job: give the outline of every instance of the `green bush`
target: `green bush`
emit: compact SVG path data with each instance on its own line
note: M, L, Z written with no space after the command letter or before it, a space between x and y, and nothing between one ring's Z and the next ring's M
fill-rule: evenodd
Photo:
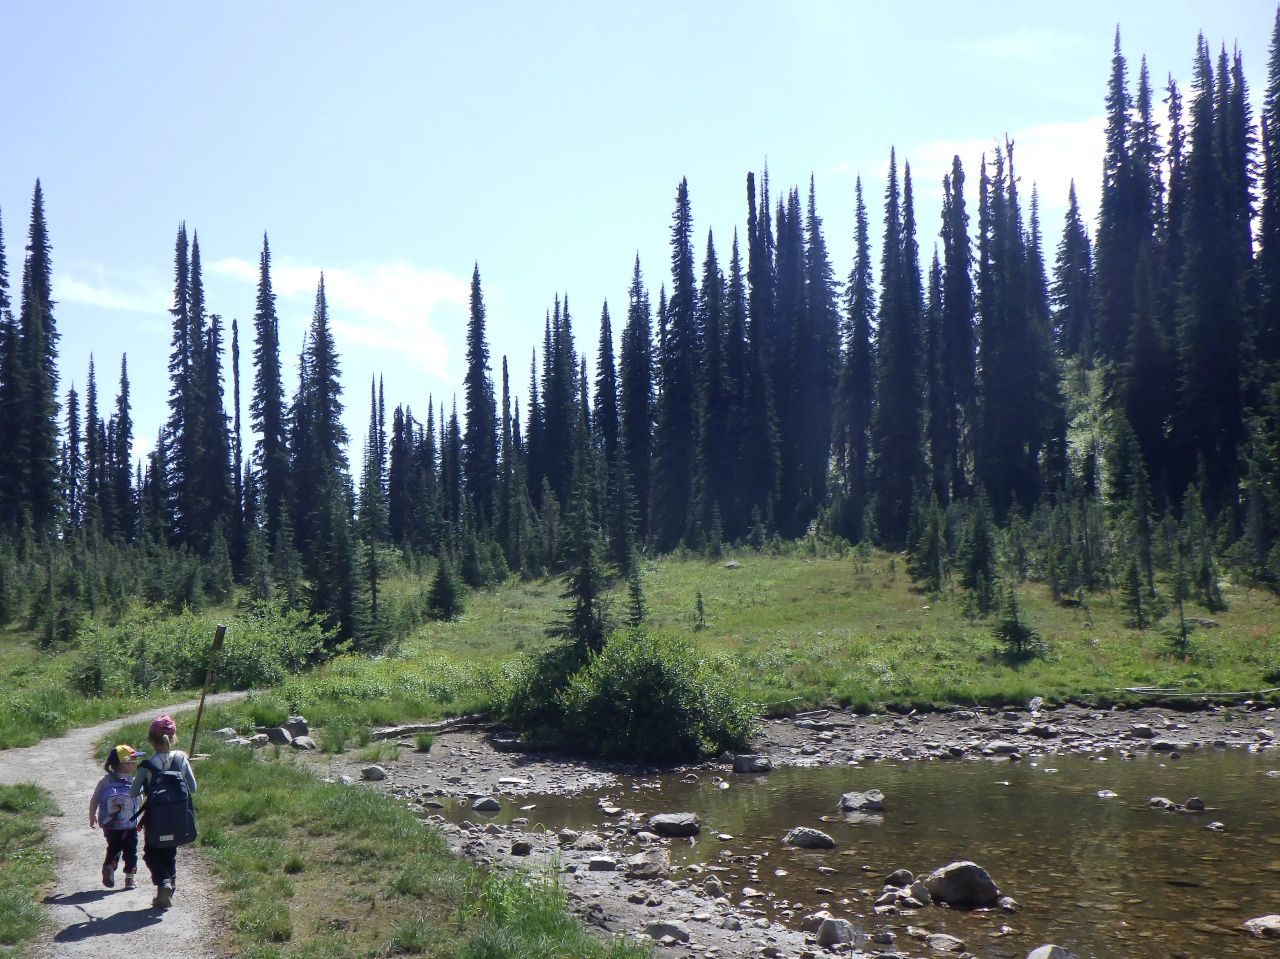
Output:
M211 618L189 612L173 618L162 618L152 611L114 626L92 623L85 629L70 677L76 690L86 695L117 696L159 689L195 688L203 684L215 625ZM323 649L324 632L303 613L261 603L237 614L230 622L214 671L215 687L235 689L275 685L314 662Z
M746 746L757 711L726 676L725 664L704 659L695 646L682 639L634 630L613 634L603 651L571 674L555 699L556 716L548 725L555 739L565 747L609 758L648 762L691 760L715 751Z

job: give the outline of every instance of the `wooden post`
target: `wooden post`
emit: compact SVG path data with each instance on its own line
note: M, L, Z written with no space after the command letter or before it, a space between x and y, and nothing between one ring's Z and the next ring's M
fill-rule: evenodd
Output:
M208 689L211 683L216 657L221 648L226 630L226 625L217 624L208 662L205 680L194 725L189 753L194 757L197 739Z

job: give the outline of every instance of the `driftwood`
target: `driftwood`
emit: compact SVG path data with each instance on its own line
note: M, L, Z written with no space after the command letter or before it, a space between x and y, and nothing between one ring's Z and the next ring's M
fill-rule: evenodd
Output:
M439 734L475 728L488 723L489 713L477 713L424 724L411 724L385 728L373 731L371 738L375 740L397 739L406 736L411 736L425 731Z

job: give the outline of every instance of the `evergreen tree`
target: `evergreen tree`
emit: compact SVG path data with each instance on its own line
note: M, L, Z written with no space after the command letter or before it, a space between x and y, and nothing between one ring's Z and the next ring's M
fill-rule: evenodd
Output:
M951 172L943 178L944 202L942 219L943 261L937 379L941 392L940 412L946 418L938 433L943 467L939 475L945 479L947 491L941 494L944 506L952 497L967 495L970 488L967 472L972 456L974 421L976 416L975 397L976 373L975 369L973 260L964 193L964 171L958 154L953 159Z
M1260 214L1258 264L1261 303L1257 325L1257 351L1266 375L1274 376L1274 371L1280 360L1280 9L1278 7L1269 49L1268 74L1260 120L1260 146L1262 170L1262 188L1260 192Z
M132 450L133 440L133 428L130 401L130 384L128 375L127 356L122 354L119 385L112 422L112 473L110 480L112 491L111 498L115 521L115 530L124 541L132 541L136 533L136 510L133 483Z
M66 407L66 439L63 456L62 479L65 501L65 528L68 534L80 526L83 519L83 491L84 464L82 456L78 395L73 384L67 392Z
M895 154L891 152L885 211L885 233L882 263L880 318L878 329L875 409L871 426L877 528L887 545L900 547L905 544L914 490L921 488L926 473L923 457L923 379L921 323L922 304L915 227L908 166L904 178L903 191L900 195Z
M696 315L697 298L691 242L692 223L687 182L683 178L678 188L671 232L673 284L667 319L667 330L660 357L662 389L658 402L657 423L654 440L654 530L657 546L663 550L671 550L685 540L689 533L693 492L690 467L695 461L696 413L696 367L694 361L699 345Z
M875 362L872 337L875 307L867 216L863 197L861 180L859 176L856 182L855 230L855 258L846 289L846 334L838 407L841 412L840 435L837 439L837 461L841 468L843 509L840 531L852 540L861 542L865 537L863 519L870 501L870 434L875 388Z
M772 346L775 304L773 248L766 171L760 201L757 207L754 173L747 174L748 228L748 283L747 372L744 393L744 426L740 459L744 485L743 504L749 511L758 513L764 523L771 527L779 491L780 447L772 376L773 350Z
M268 239L264 233L254 320L254 386L250 405L251 423L258 436L254 451L254 465L258 475L257 483L261 499L260 508L266 540L274 546L279 539L280 530L289 520L289 504L291 499L290 462L287 438L287 419L280 359L279 326L270 273L270 253Z
M447 554L441 553L439 557L427 600L428 610L435 619L450 621L458 619L463 613L463 605L460 586L457 581Z
M1059 349L1066 357L1079 357L1087 366L1091 365L1096 345L1093 282L1092 249L1084 227L1073 180L1069 188L1068 205L1062 236L1057 251L1055 279L1051 294L1054 311L1054 328Z
M466 414L466 431L463 441L464 451L463 476L469 504L477 527L482 532L487 531L492 523L498 469L496 411L493 384L489 374L489 350L485 333L485 312L477 263L473 273L470 298L470 313L467 331L467 370L464 383Z

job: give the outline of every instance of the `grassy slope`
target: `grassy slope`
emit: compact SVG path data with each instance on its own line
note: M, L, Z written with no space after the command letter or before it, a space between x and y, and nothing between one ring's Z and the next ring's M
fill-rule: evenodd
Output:
M52 857L45 845L47 833L42 821L44 817L56 814L56 808L48 795L33 785L20 784L12 786L0 786L0 874L4 877L0 885L0 957L18 956L22 946L38 932L45 920L39 901L54 876Z
M647 564L644 585L651 627L686 634L741 665L750 695L774 712L829 701L864 704L1025 701L1029 696L1114 698L1117 688L1144 685L1214 691L1255 689L1280 683L1280 603L1266 591L1227 587L1228 611L1212 614L1188 605L1187 616L1211 616L1220 626L1194 632L1188 658L1174 655L1167 628L1177 614L1142 632L1127 628L1119 596L1093 595L1084 609L1054 605L1045 587L1027 583L1018 589L1023 616L1047 641L1047 655L1018 666L1007 664L991 634L989 621L967 619L959 594L932 598L915 591L900 559L878 552L869 557L767 556L747 551L735 556L736 570L698 559L668 559ZM470 594L462 622L425 626L402 650L409 661L431 655L491 666L512 654L545 648L544 628L561 605L558 582L516 583L496 590ZM695 630L697 593L703 594L707 629ZM620 587L614 603L620 608L626 602Z
M628 944L596 941L565 911L562 893L548 881L486 876L466 861L451 856L441 834L418 820L403 804L372 789L323 782L299 764L291 750L259 753L221 747L208 740L201 747L214 749L212 757L197 763L200 845L211 858L230 902L229 952L251 959L351 957L417 954L465 959L584 957L588 959L636 959L649 953ZM210 729L230 724L242 728L251 721L244 705L209 710ZM143 725L117 731L116 738L142 737ZM178 716L181 727L189 728L192 716Z

